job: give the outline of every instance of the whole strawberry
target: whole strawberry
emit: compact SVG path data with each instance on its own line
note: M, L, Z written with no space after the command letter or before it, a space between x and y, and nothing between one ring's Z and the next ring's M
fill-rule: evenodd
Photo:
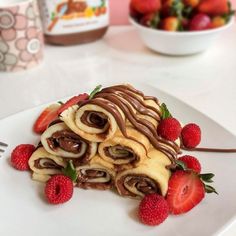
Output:
M134 9L138 12L142 14L145 14L157 12L159 9L160 11L161 5L161 1L159 0L131 0L131 4L133 9Z
M66 202L70 200L73 194L73 184L72 180L68 177L64 175L60 174L61 175L55 175L50 178L47 182L44 190L47 201L51 204L61 204Z
M157 128L157 133L162 137L170 141L174 141L180 136L181 130L181 126L178 120L172 117L167 117L169 118L162 119Z
M11 164L15 169L23 171L28 170L30 169L28 163L28 161L31 156L35 150L35 146L30 144L22 144L15 147L16 148L12 151L11 156L11 160L10 158Z
M138 212L139 218L141 222L147 225L153 226L161 224L164 220L168 217L169 209L167 202L164 197L155 193L147 195L142 199L142 200L139 206L139 210Z
M182 131L181 132L182 144L183 142L184 147L189 148L194 148L200 143L201 139L201 131L200 127L197 124L191 123L183 127Z
M196 172L196 173L200 173L201 171L201 165L197 158L189 155L185 155L183 156L179 158L178 157L178 161L180 161L184 162L184 163L186 166L186 168L190 169Z

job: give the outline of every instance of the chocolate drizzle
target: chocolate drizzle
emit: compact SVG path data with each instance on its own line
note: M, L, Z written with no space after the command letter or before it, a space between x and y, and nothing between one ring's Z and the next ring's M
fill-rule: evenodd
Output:
M206 152L211 152L226 153L236 153L236 149L230 148L210 148L202 147L190 148L192 149L188 148L187 148L183 146L181 146L181 149L188 151Z
M174 163L178 153L180 152L179 146L174 142L169 141L162 138L158 136L155 125L148 120L143 118L138 117L135 111L140 114L148 116L154 119L159 122L161 118L161 112L157 109L144 103L145 100L153 100L158 106L158 100L154 97L149 96L145 96L142 92L135 89L130 86L126 85L118 85L116 86L108 87L97 93L95 97L91 100L85 102L81 105L92 104L97 105L103 108L109 112L113 115L122 133L126 138L133 139L133 138L128 136L126 130L126 120L122 116L119 109L123 112L126 118L137 130L145 135L149 140L152 145L157 149L166 154L173 164ZM143 99L143 100L139 97L140 95ZM138 139L134 141L139 142Z

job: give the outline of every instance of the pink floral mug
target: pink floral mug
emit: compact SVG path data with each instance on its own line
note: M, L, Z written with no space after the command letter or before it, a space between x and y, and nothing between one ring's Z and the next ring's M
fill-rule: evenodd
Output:
M43 38L43 34L37 1L38 0L0 0L0 71L15 71L24 70L28 69L37 65L42 61L43 57L43 49L44 45Z

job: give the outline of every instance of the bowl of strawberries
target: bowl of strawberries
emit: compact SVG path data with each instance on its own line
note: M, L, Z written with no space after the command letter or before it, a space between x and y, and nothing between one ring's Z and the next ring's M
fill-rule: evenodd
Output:
M207 50L218 36L232 25L234 21L234 11L232 10L231 3L227 0L131 0L130 5L130 21L138 31L139 34L142 40L147 47L159 53L178 56L198 53Z

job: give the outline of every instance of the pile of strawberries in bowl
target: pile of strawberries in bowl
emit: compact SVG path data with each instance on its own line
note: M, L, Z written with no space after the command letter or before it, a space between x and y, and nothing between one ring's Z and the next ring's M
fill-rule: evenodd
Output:
M130 5L130 22L135 27L143 42L147 47L154 51L164 54L180 56L195 54L204 51L209 48L218 36L232 25L234 21L234 13L228 0L131 0ZM219 50L223 50L224 45L220 44L217 48Z
M228 0L131 0L130 5L130 16L138 23L144 26L157 29L169 31L196 31L203 30L212 29L224 26L229 22L231 18L234 13Z

